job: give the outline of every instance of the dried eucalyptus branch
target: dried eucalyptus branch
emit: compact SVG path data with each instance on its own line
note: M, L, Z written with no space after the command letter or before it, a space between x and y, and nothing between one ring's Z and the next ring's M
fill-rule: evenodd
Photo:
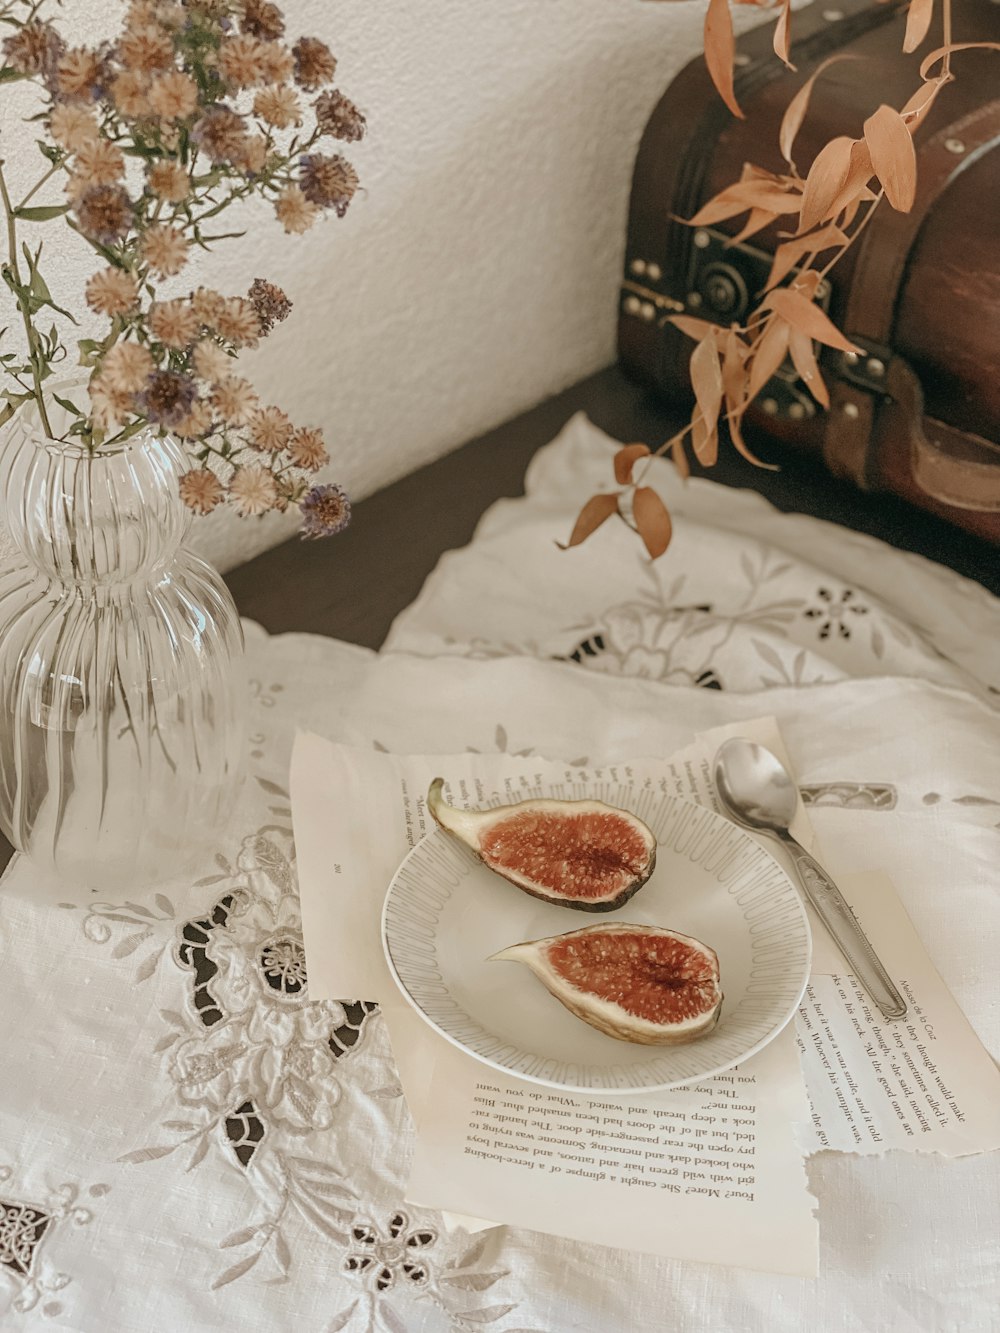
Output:
M1000 50L1000 43L952 42L952 0L941 0L943 42L920 65L920 85L900 109L882 104L864 123L862 137L836 136L818 152L804 178L793 159L794 142L807 114L814 84L840 56L824 61L790 100L779 130L779 146L788 170L780 175L746 163L740 180L724 189L687 220L691 226L707 226L745 216L746 223L732 239L735 244L780 221L787 229L776 249L767 282L745 324L725 327L685 315L670 316L672 322L695 341L689 368L696 404L689 422L654 452L670 454L683 477L690 473L684 450L688 443L700 464L710 468L717 460L720 423L724 423L735 449L756 466L774 468L755 457L745 443L741 425L748 409L787 357L821 408L831 403L818 363L816 343L846 352L859 352L816 303L825 278L857 240L879 206L909 212L916 196L917 166L913 137L943 88L952 81L951 58L955 52L972 49ZM667 548L671 532L669 515L645 496L656 494L632 475L636 462L653 454L643 445L631 445L615 454L616 493L603 492L585 503L566 547L580 544L613 514L636 530L653 559ZM729 0L710 0L705 23L705 61L718 92L734 115L743 115L735 97L733 74L734 40ZM926 39L933 16L934 0L911 0L902 51L910 54ZM773 39L774 51L789 65L790 6L783 0Z

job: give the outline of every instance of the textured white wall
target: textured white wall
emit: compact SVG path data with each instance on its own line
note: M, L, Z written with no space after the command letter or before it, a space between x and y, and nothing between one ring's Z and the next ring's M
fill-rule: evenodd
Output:
M286 238L264 207L247 212L248 237L221 248L200 267L224 290L243 291L254 275L280 282L296 304L291 316L244 363L262 393L302 422L324 426L333 458L328 478L342 482L357 500L612 360L615 312L633 155L646 120L668 80L699 48L704 3L651 4L638 0L397 0L285 0L288 33L323 36L340 60L337 83L369 116L368 140L347 148L365 186L343 221L331 218L302 237ZM197 526L197 545L224 569L285 538L297 526L292 515L245 522L219 512ZM53 293L77 310L92 261L59 229ZM110 30L117 8L103 0L66 0L64 10L73 26L93 35ZM24 99L1 93L3 152L21 169L25 150L14 115Z

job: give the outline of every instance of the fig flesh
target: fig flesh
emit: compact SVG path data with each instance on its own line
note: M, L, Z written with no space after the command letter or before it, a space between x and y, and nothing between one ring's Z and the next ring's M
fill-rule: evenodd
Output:
M594 800L568 801L536 799L488 809L464 810L448 805L443 798L443 779L436 778L429 789L427 807L438 824L469 847L488 867L527 893L550 903L593 912L609 912L621 907L647 880L655 867L656 838L644 822L629 812Z
M566 934L517 944L492 955L491 961L509 960L525 964L566 1008L596 1029L619 1040L646 1045L672 1045L690 1041L709 1033L717 1023L723 999L716 952L696 939L665 928L621 923L595 924Z

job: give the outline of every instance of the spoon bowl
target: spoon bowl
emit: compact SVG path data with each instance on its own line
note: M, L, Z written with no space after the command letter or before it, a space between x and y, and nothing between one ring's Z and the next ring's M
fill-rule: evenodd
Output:
M761 745L739 737L724 742L715 756L713 774L717 794L730 816L747 827L780 834L788 832L797 807L797 789L790 775L775 755Z

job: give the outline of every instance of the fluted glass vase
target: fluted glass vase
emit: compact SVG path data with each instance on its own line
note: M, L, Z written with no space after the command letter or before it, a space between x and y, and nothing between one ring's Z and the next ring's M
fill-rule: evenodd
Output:
M244 768L246 696L241 625L233 602L217 573L182 546L191 516L180 499L177 480L187 464L179 444L148 431L95 453L45 438L28 415L17 415L0 439L3 513L20 556L0 571L0 826L14 845L41 867L67 880L99 887L139 888L171 876L192 862L224 825L238 793Z

